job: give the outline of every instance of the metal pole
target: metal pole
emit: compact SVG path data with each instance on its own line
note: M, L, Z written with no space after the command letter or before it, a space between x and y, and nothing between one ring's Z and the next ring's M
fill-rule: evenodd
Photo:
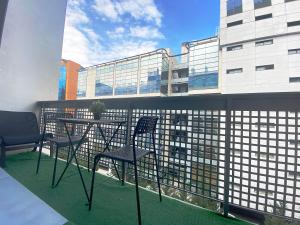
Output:
M224 184L224 199L223 208L224 216L226 217L228 216L229 206L229 195L230 167L230 143L231 133L230 135L231 129L231 100L229 97L227 100L226 112L226 116L225 143L225 161Z

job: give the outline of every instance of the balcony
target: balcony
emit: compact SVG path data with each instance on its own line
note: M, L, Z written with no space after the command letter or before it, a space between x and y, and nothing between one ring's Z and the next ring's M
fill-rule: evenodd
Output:
M279 220L296 222L300 219L299 152L298 142L300 108L299 103L300 93L284 94L218 95L170 97L166 98L158 97L118 99L103 99L108 109L103 117L112 119L125 118L128 124L121 128L112 143L113 149L125 144L129 140L138 119L144 115L153 115L160 117L155 135L157 153L159 157L159 172L164 194L171 197L164 197L160 204L156 192L155 174L153 158L149 156L138 164L139 184L145 188L141 193L143 224L246 224L245 222L231 219L231 214L260 223L266 218L271 221ZM7 171L38 196L73 223L78 224L88 224L81 221L106 221L104 224L134 224L136 220L134 189L130 184L133 180L133 169L130 165L126 169L126 179L128 183L123 188L116 179L116 171L109 160L100 161L99 169L110 177L98 173L96 188L95 207L90 214L86 208L83 194L82 187L75 184L79 182L78 174L70 173L56 189L50 189L50 176L53 164L51 158L44 156L40 176L34 175L36 153L25 153L9 157ZM38 102L39 116L42 126L43 112L72 112L77 118L93 118L88 109L93 100L78 100L76 101L48 101ZM88 135L92 149L92 155L104 148L104 143L95 128ZM77 156L83 166L87 166L87 145L83 145ZM111 125L106 125L103 130L109 135L113 131ZM76 125L76 132L81 133L84 125ZM56 132L58 126L54 124L48 132ZM83 177L89 181L91 176L86 170ZM207 208L216 212L206 211L195 206ZM59 157L63 159L67 156L62 153ZM72 208L65 207L72 204Z
M121 187L120 182L110 177L98 174L96 179L95 190L96 195L94 199L93 208L91 212L87 211L86 201L75 166L69 170L61 184L53 190L50 185L50 178L52 174L53 166L53 160L48 156L43 156L41 167L41 173L37 176L34 172L34 165L36 165L37 157L36 153L24 153L8 157L7 166L7 172L54 209L68 220L70 224L82 225L103 224L114 224L131 225L137 223L136 218L135 192L134 186L128 183ZM177 225L188 224L206 224L225 225L229 224L242 225L250 224L236 219L231 219L223 217L213 212L187 204L169 197L163 197L163 202L159 203L158 195L147 189L143 189L140 194L142 207L142 216L143 224L168 224ZM83 169L84 180L90 181L92 174ZM59 160L58 170L63 170L64 162ZM162 189L166 192L168 188Z

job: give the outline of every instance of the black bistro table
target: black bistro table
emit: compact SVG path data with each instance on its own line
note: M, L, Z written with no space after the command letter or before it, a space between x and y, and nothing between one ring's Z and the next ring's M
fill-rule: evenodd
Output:
M86 196L89 202L89 197L85 183L82 175L76 154L76 153L82 144L84 139L85 139L90 130L93 126L96 126L100 133L102 138L103 138L105 147L104 147L103 151L111 150L109 148L112 141L122 125L126 123L126 120L114 119L101 119L99 120L91 119L69 118L58 118L58 120L64 124L70 144L71 150L71 157L67 161L66 165L55 186L57 186L60 182L69 166L72 162L73 158L75 158L75 160L78 172L80 176L81 182L83 186L85 193ZM67 126L67 124L77 124L86 125L85 131L84 131L80 141L78 143L76 147L74 145L71 140L71 136ZM106 137L101 125L114 125L117 127L116 128L111 136L112 137ZM120 178L115 162L113 161L114 166L116 170L118 178L120 179Z

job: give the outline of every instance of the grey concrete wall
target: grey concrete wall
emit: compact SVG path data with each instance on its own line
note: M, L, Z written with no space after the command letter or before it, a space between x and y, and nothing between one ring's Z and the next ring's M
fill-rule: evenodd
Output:
M58 93L58 87L59 65L61 56L67 0L9 0L7 10L4 26L0 51L0 110L32 111L35 110L35 103L40 100L56 100Z

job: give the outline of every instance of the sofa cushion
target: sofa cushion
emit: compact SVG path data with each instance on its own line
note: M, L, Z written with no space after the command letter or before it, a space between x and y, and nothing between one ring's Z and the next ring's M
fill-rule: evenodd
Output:
M40 138L40 135L18 135L16 136L2 136L2 140L3 140L5 146L18 145L33 143L35 143L39 142Z
M3 137L8 137L9 140L11 140L10 137L21 137L16 139L25 140L30 140L34 137L40 136L39 135L39 130L36 116L34 113L30 112L18 112L4 111L0 111L0 136Z

